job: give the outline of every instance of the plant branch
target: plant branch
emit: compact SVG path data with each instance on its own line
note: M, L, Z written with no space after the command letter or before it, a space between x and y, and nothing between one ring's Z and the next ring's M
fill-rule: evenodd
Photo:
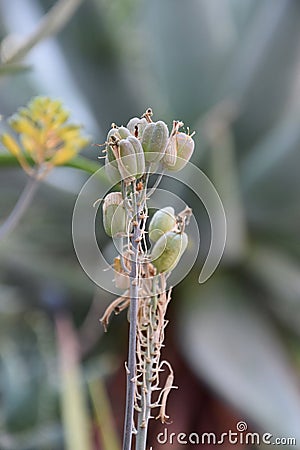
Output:
M2 239L10 232L16 227L23 215L25 213L33 198L37 188L40 182L36 177L30 177L25 188L22 193L13 209L10 214L0 226L0 240Z
M8 55L3 62L3 64L9 64L18 62L37 44L44 39L55 34L60 31L72 16L83 1L84 0L58 0L56 4L45 14L33 32L24 41L24 42Z

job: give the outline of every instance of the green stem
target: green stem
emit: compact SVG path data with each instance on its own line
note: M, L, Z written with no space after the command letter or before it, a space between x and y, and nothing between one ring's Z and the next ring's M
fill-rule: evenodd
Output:
M79 169L91 174L95 173L101 167L98 163L85 157L81 156L77 156L63 166ZM9 153L0 153L0 167L19 167L19 162L15 157ZM26 158L29 163L32 163L32 160L30 158Z

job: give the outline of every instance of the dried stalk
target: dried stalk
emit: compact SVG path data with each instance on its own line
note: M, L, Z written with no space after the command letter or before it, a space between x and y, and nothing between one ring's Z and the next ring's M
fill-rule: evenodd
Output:
M163 423L167 422L166 406L169 393L174 388L173 384L174 378L173 371L168 361L161 361L161 351L164 339L164 333L167 322L165 318L168 304L171 298L171 288L167 293L166 280L167 276L163 273L155 277L155 270L149 259L145 236L145 228L147 216L146 192L148 179L146 179L142 188L139 190L135 182L128 183L122 182L122 193L127 214L130 225L128 230L127 243L121 256L120 266L124 276L129 276L130 281L128 290L108 307L102 319L102 323L106 327L112 312L118 313L129 305L129 318L130 322L128 358L126 367L127 375L126 404L123 443L123 450L132 450L133 434L136 434L135 445L135 450L145 450L146 448L149 420L153 417L152 410L159 408L157 416ZM160 376L163 371L163 367L167 367L169 372L163 387L161 385ZM178 217L178 226L184 227L188 214L184 210L182 219ZM156 399L153 399L153 395L156 391L160 391ZM137 426L135 429L135 414ZM129 185L132 190L128 192ZM130 274L127 273L130 266Z

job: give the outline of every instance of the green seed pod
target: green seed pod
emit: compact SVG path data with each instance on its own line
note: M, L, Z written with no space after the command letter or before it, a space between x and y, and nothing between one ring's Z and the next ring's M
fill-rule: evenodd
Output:
M127 128L123 127L124 126L120 127L113 126L109 131L107 135L106 144L106 150L109 163L110 161L116 168L117 166L116 157L112 149L111 142L112 144L112 137L116 138L116 140L125 139L129 136L130 136L130 132Z
M159 238L159 239L155 244L152 251L152 263L156 268L159 274L160 273L172 271L175 268L179 261L182 255L187 248L188 240L186 233L178 233L174 231L170 231L165 234Z
M176 221L174 209L173 207L165 207L160 210L156 211L152 218L150 222L148 231L149 233L149 237L151 241L155 242L165 233L174 229L176 225Z
M126 212L123 206L119 206L122 204L123 200L121 192L111 192L105 197L103 205L103 223L106 234L112 237L119 233L126 233Z
M128 139L131 143L135 150L137 167L137 177L135 178L139 178L144 174L145 170L145 158L142 146L139 140L133 136L129 136Z
M163 166L169 170L175 165L177 156L176 141L176 140L175 136L171 136L167 145L163 159Z
M148 121L144 118L139 118L135 117L131 119L130 119L128 123L127 124L127 128L133 136L138 137L136 138L141 138L142 135L145 128L148 124Z
M114 185L120 182L121 180L120 174L117 166L113 162L109 162L108 157L109 156L106 156L105 161L105 171L107 176L110 181Z
M136 138L131 135L125 139L121 139L118 143L118 159L117 157L118 168L121 176L124 180L136 178L140 178L145 171L145 160L143 150L140 141Z
M151 163L159 161L163 156L168 142L169 132L166 124L162 121L148 123L144 130L141 141L143 149L145 153L145 162Z
M191 136L182 132L178 132L175 137L176 149L176 161L174 165L168 167L168 170L177 172L184 168L190 159L193 153L195 143Z
M167 144L163 158L162 163L163 161L163 166L168 169L169 169L175 165L176 161L177 154L176 139L176 133L177 135L179 128L184 124L181 122L177 121L173 121L173 125L171 133L169 138Z
M127 130L129 129L123 126L122 126L117 129L117 136L121 138L121 139L125 139L129 136L131 135L130 130Z

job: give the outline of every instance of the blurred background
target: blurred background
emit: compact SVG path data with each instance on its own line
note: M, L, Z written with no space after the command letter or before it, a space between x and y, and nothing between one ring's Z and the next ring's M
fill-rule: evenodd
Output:
M172 363L178 390L171 393L168 408L170 418L169 433L235 432L238 421L245 421L250 431L297 439L297 444L289 448L300 448L300 208L300 4L298 0L115 0L0 0L0 96L1 130L7 130L5 119L35 95L48 95L62 100L77 121L83 124L95 143L103 143L111 123L126 124L130 117L141 115L150 105L156 118L171 124L172 118L181 119L195 132L196 150L191 160L214 181L224 205L228 223L228 240L221 264L211 279L202 286L196 281L210 242L209 222L206 213L190 190L168 180L162 186L181 196L193 209L200 228L202 243L198 262L183 283L175 288L168 315L169 322L163 356ZM77 196L88 175L83 171L65 167L53 170L39 189L17 228L0 243L0 450L120 450L123 421L128 322L125 313L113 318L105 336L98 320L113 296L97 288L81 269L73 249L71 231L72 212ZM27 177L19 166L9 167L0 161L0 220L8 216L25 186ZM150 424L149 447L169 449L183 448L178 442L159 444L155 436L166 428L155 420ZM204 449L214 448L259 449L264 445L227 444L203 445ZM91 145L82 153L96 163L100 149ZM98 240L104 248L110 242L102 233Z

